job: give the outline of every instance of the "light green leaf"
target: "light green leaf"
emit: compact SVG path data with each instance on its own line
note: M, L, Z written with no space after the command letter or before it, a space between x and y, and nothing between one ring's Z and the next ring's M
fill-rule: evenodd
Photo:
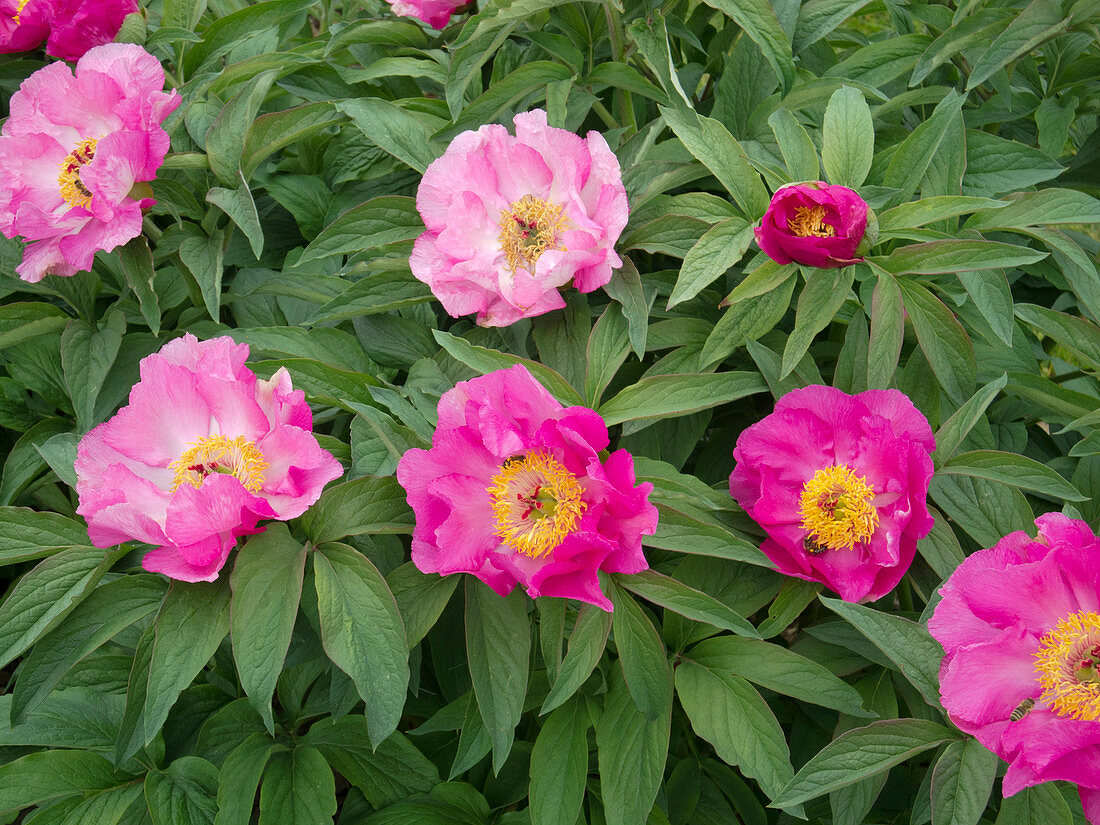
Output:
M1057 499L1072 501L1084 501L1089 499L1055 471L1046 465L1022 455L994 450L975 450L955 456L941 466L939 473L978 477L1033 491Z
M831 97L824 116L822 138L822 160L829 182L855 189L864 182L873 160L875 135L870 110L862 93L856 89L848 86L842 86Z
M330 825L337 808L334 776L323 755L315 748L299 745L290 751L274 754L267 768L260 794L260 825Z
M557 825L562 822L575 822L581 810L586 784L588 764L588 741L589 715L583 701L575 699L554 711L546 720L535 741L531 755L529 805L532 825Z
M752 394L767 391L767 385L758 373L732 371L714 374L710 373L661 375L645 378L623 390L600 406L599 411L609 426L632 420L683 415L727 403Z
M638 708L648 720L653 721L667 715L672 699L672 688L665 646L651 620L629 594L608 581L607 589L614 605L612 616L615 645L619 655L629 692Z
M976 825L985 809L999 765L999 758L974 739L969 737L964 740L951 742L935 764L931 786L932 817L935 825Z

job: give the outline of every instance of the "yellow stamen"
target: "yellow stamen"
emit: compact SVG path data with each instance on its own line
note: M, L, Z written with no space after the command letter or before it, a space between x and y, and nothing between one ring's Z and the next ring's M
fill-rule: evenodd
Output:
M846 466L840 465L819 470L803 487L800 510L802 520L800 526L809 532L809 538L815 546L823 549L852 549L856 544L868 541L878 525L879 517L873 504L875 493L864 477L857 475Z
M199 489L207 476L214 473L231 475L237 478L248 491L254 493L259 491L264 481L264 470L269 466L259 449L241 435L231 439L221 435L202 437L169 466L175 472L171 488L173 492L182 484L187 483Z
M92 193L80 180L80 169L95 158L97 140L89 138L79 142L74 150L61 162L58 180L61 196L70 207L76 207L89 208L92 198Z
M514 456L506 460L488 488L497 524L496 534L506 543L519 552L534 558L550 554L577 526L587 504L581 499L584 489L573 474L546 450L534 450L524 455Z
M563 207L527 194L501 212L499 240L509 268L513 275L520 267L533 274L539 256L549 249L564 250L558 243L559 235L569 227L569 219L563 215Z
M788 227L791 232L799 237L813 236L818 237L833 237L836 233L835 228L824 221L826 210L821 206L809 207L800 206L795 208L795 217L788 220Z
M13 17L13 21L17 27L20 23L20 15L29 0L18 0L18 1L15 13Z
M1057 714L1083 720L1094 721L1100 719L1100 615L1090 611L1081 611L1062 620L1040 640L1040 649L1035 654L1035 669L1043 690L1040 701L1046 703Z

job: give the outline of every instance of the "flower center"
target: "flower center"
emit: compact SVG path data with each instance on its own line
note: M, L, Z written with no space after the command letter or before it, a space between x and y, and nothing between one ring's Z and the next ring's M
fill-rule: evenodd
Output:
M264 470L269 466L259 449L241 435L231 439L221 435L202 437L169 466L175 471L171 488L173 492L182 484L187 483L199 489L207 476L213 473L231 475L238 479L246 490L255 493L259 491L264 481Z
M826 209L820 206L810 207L799 206L795 210L795 217L788 220L788 227L791 232L798 237L833 237L836 233L835 228L824 221Z
M79 142L74 150L61 162L58 182L61 196L70 207L89 208L92 198L92 194L80 180L80 169L95 158L97 140L89 138Z
M806 550L814 555L827 549L852 549L856 544L869 540L878 525L879 517L873 504L875 492L862 476L858 476L846 466L840 465L819 470L802 488L800 510L802 520L800 526L810 532L804 545L813 545Z
M488 488L497 525L496 534L520 553L535 558L550 553L575 529L587 505L581 499L583 488L563 464L544 450L536 450L508 458Z
M19 0L16 9L15 13L13 17L13 21L17 27L20 23L20 15L23 9L26 5L29 0Z
M1044 690L1040 700L1048 704L1057 714L1073 718L1092 721L1100 719L1100 614L1088 611L1081 611L1062 620L1040 640L1040 648L1035 655L1035 668L1040 683Z
M528 194L501 212L499 240L509 268L513 275L519 267L533 273L538 258L549 249L565 249L557 245L559 234L569 227L569 219L563 216L563 208Z

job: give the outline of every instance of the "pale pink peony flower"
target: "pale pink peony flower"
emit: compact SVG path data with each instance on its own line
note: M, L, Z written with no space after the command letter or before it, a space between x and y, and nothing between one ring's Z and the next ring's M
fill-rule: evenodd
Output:
M439 30L443 29L448 23L455 10L467 4L468 0L388 0L391 4L394 13L399 16L412 17L416 18Z
M600 133L591 131L585 140L569 131L548 126L545 111L536 110L514 116L515 137L500 125L489 125L457 135L441 157L428 167L417 192L417 207L427 229L416 241L409 263L414 275L428 285L452 318L476 312L479 326L503 326L565 306L559 288L572 283L584 293L605 285L622 262L613 247L626 223L629 209L618 162Z
M140 381L132 388L129 401L113 418L89 431L80 442L76 464L79 513L86 518L94 546L105 547L132 540L159 546L144 556L143 568L185 581L214 581L239 535L263 531L256 523L263 518L286 520L299 516L318 499L325 484L343 474L340 462L319 446L312 432L312 414L302 392L292 388L290 376L281 368L268 380L259 380L245 365L249 347L225 336L201 342L188 333L140 362Z
M441 397L432 448L407 450L399 462L396 475L416 516L411 558L422 573L472 573L502 595L507 595L518 582L532 598L542 595L579 599L610 611L613 607L599 587L598 571L636 573L648 568L640 538L656 531L657 510L648 500L652 484L636 484L631 454L619 449L602 461L599 454L610 444L605 423L594 410L577 406L564 408L520 365L459 383Z
M140 11L136 0L0 0L0 53L25 51L37 48L45 39L47 54L75 62L91 48L112 42L118 33L126 15Z
M971 554L941 587L942 598L929 622L929 631L946 649L940 672L942 702L952 721L1008 763L1002 791L1008 797L1027 787L1054 779L1077 783L1086 814L1093 825L1100 825L1100 564L1100 542L1086 523L1054 512L1037 517L1038 539L1019 531L1008 534L993 547Z
M768 535L760 547L781 573L825 584L845 600L855 602L878 599L896 586L914 559L917 541L927 535L935 522L926 509L926 496L933 469L930 455L936 444L928 421L899 390L871 390L853 396L831 387L812 386L786 393L776 404L774 412L740 433L733 455L737 465L730 477L730 493Z
M0 134L0 222L0 231L8 238L22 236L28 243L17 272L22 279L34 282L49 274L69 276L90 268L97 250L109 251L141 234L142 211L154 202L148 198L131 195L136 183L153 179L169 148L169 137L159 124L180 104L178 92L163 93L164 75L160 63L137 44L108 44L91 49L77 64L75 75L65 63L53 63L30 75L10 101L10 115Z

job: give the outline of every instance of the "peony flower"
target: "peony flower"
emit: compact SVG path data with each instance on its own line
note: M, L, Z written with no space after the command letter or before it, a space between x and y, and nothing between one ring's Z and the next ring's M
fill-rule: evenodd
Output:
M90 48L112 42L119 31L126 16L140 11L136 0L0 0L0 53L28 51L37 47L46 39L46 54L72 61L79 60Z
M781 264L797 263L822 268L839 268L863 259L855 255L865 235L868 221L868 205L856 192L845 187L818 182L784 185L775 192L759 226L754 231L760 249L775 262Z
M169 137L159 124L180 104L178 92L163 93L164 75L160 63L137 44L109 44L93 48L77 63L75 75L65 63L53 63L31 74L10 101L10 115L0 132L0 176L6 183L0 190L0 231L7 237L23 236L27 243L22 264L16 270L22 279L34 282L49 274L68 276L91 268L96 250L109 251L141 234L142 211L154 202L134 193L135 183L153 179L169 148Z
M533 598L541 595L576 598L610 611L613 607L598 585L598 571L637 573L649 567L641 550L641 536L655 532L658 512L648 499L652 484L635 484L633 458L623 449L600 459L610 440L603 419L593 410L578 406L564 408L520 365L465 381L444 393L438 407L438 423L430 450L410 449L400 459L396 473L416 517L412 543L412 560L423 573L471 573L504 596L519 582Z
M928 624L932 634L946 649L940 672L942 702L952 721L1008 763L1002 791L1008 797L1027 787L1054 779L1077 782L1086 814L1092 823L1100 823L1100 565L1100 542L1086 523L1054 512L1037 517L1038 539L1032 539L1023 531L1012 532L993 547L971 554L941 587L942 598Z
M293 390L289 374L281 368L268 380L259 380L245 365L249 347L225 336L201 342L189 333L140 361L140 381L132 388L128 403L113 418L89 431L80 442L76 464L79 513L86 518L92 543L101 548L132 540L159 545L144 556L143 568L185 581L214 581L239 535L258 532L257 521L266 518L285 520L299 516L319 498L323 486L343 473L340 463L319 445L312 434L312 414L301 390Z
M461 7L467 4L467 0L422 0L388 0L392 6L393 12L399 16L414 17L426 23L437 30L443 29L448 23L452 14Z
M935 449L935 440L928 422L900 390L870 390L853 396L828 386L812 386L790 392L777 401L774 412L741 432L733 452L736 465L730 477L730 493L767 534L761 548L781 573L825 584L845 600L855 602L878 599L896 586L913 560L917 541L927 535L934 522L925 504L933 467L929 454Z
M458 134L444 154L427 168L417 193L417 207L427 229L417 239L409 262L414 275L428 285L452 318L476 312L478 325L503 326L566 306L558 290L571 282L584 293L605 285L621 262L613 247L628 219L628 205L618 162L601 135L593 131L584 139L563 129L549 127L543 110L515 115L515 137L498 124Z

